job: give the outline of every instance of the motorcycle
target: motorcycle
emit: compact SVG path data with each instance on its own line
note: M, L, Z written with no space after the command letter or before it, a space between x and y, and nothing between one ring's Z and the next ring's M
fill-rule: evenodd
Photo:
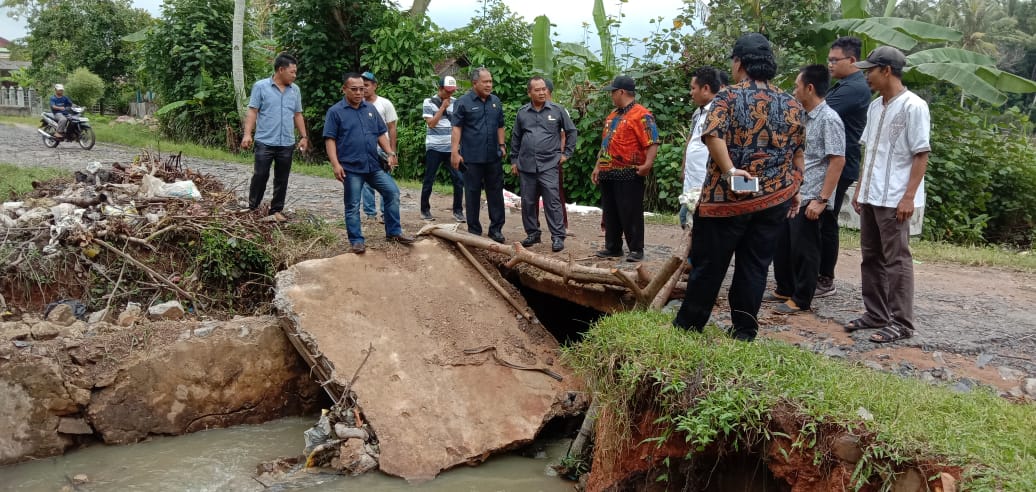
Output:
M62 137L54 137L58 130L57 118L53 113L47 112L42 113L41 124L37 131L42 135L44 145L49 148L55 148L61 141L70 142L76 142L85 150L90 150L94 146L96 138L88 118L81 116L85 109L74 105L70 110L66 129Z

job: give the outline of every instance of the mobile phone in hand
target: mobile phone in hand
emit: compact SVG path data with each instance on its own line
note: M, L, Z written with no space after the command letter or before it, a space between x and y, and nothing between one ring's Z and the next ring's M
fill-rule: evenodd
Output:
M730 182L731 190L737 192L759 192L759 183L757 177L747 178L743 176L735 175L730 177Z

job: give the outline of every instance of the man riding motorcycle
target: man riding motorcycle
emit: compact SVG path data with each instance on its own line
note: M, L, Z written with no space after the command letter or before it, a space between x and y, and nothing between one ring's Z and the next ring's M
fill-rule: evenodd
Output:
M50 103L51 109L58 124L57 132L53 136L58 139L63 138L68 122L69 109L72 108L73 104L70 98L64 95L64 88L62 84L55 84L54 88L55 94L50 97Z

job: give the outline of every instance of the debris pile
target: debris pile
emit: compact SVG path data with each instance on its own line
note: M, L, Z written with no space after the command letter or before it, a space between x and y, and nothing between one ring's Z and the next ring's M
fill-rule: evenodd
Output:
M73 182L63 179L33 183L34 190L18 200L0 204L0 265L0 309L11 305L26 310L39 310L55 299L78 299L96 311L111 306L114 300L139 302L145 306L176 299L187 302L187 312L210 308L253 311L269 303L273 271L282 264L275 253L276 248L289 249L270 240L278 224L265 221L255 214L241 214L234 191L227 191L215 176L198 173L183 165L180 154L163 159L144 150L131 164L116 163L106 167L94 161L75 173Z

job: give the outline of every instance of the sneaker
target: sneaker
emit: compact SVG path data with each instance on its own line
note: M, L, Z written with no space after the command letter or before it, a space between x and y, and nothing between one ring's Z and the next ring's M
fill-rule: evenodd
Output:
M603 258L619 258L623 256L622 251L614 252L607 249L603 249L595 252L595 256Z
M453 216L457 223L465 223L466 221L464 216L463 213L459 212L454 212Z
M774 292L765 295L762 299L762 302L775 303L782 303L789 300L790 298L789 296L785 296Z
M356 254L364 254L366 250L365 245L364 243L356 243L351 246L351 248L352 252Z
M814 297L818 298L831 296L836 294L837 290L833 284L833 277L819 276L816 287Z
M643 260L644 255L642 251L630 251L626 258L626 262L638 262Z
M288 221L288 218L280 212L279 211L272 214L273 220L276 222L284 222Z
M773 308L774 312L781 314L793 314L798 313L804 311L804 309L800 308L793 300L789 299L783 303L778 304Z
M434 221L435 217L430 214L432 213L423 211L419 214L423 220L430 221Z

